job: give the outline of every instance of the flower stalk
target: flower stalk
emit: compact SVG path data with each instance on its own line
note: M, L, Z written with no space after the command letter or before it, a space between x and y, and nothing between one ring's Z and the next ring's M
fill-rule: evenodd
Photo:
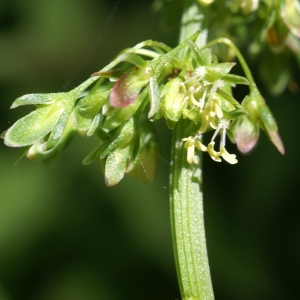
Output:
M186 120L180 120L176 126L173 135L170 177L171 222L174 251L178 280L181 293L182 299L192 299L196 300L209 299L214 299L207 253L206 244L204 222L202 184L202 172L201 165L202 155L198 155L198 162L189 164L186 158L186 151L184 147L182 139L188 134L195 135L196 130L189 127L190 123Z
M186 159L186 150L184 146L184 141L186 136L196 136L201 140L201 134L197 134L197 128L187 121L181 119L177 123L173 132L170 177L170 201L171 223L174 254L178 280L182 299L201 300L214 298L207 253L204 222L202 184L202 151L197 156L197 160L192 162ZM185 9L182 20L182 25L180 36L180 41L184 40L193 32L202 29L202 40L198 38L198 43L205 43L205 38L203 38L205 16L201 10L201 6L194 1L188 0L185 4ZM194 153L194 144L191 151ZM182 57L186 54L182 52Z

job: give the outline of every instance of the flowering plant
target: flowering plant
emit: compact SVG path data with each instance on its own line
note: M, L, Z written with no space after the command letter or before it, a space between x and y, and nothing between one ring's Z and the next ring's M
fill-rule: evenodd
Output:
M65 93L39 94L24 95L13 102L12 108L24 105L35 105L37 109L19 120L3 134L5 145L13 147L25 147L23 154L30 159L48 162L56 158L73 137L76 132L87 137L97 135L99 139L99 145L82 162L88 164L100 159L105 165L105 179L108 186L114 185L120 181L124 175L134 169L147 143L152 143L152 147L156 147L156 137L152 134L147 142L141 139L141 133L145 130L143 124L147 118L151 123L164 117L169 128L173 129L180 119L188 119L191 125L198 128L195 135L184 138L188 164L197 163L197 156L195 149L208 153L214 161L220 162L222 158L231 164L237 163L236 155L227 153L225 147L226 133L229 129L232 142L237 142L239 149L243 152L249 152L257 140L259 125L267 132L270 138L280 151L284 152L277 130L277 126L273 117L256 88L241 104L233 98L232 89L237 84L249 85L247 78L229 73L236 63L220 63L209 47L202 49L197 46L197 32L174 49L158 42L146 41L122 52L114 61L73 90ZM215 130L210 143L206 146L201 143L202 134ZM220 131L221 135L219 151L214 150L215 139ZM179 54L184 48L188 48L184 59Z
M214 1L197 1L187 1L183 19L181 42L173 49L162 43L149 40L121 52L112 62L74 89L66 93L34 94L25 95L13 101L12 108L24 105L35 105L37 109L19 120L2 134L5 145L12 147L24 147L20 157L25 155L32 160L39 160L46 163L53 161L70 142L76 133L85 137L96 136L99 144L82 160L85 165L99 160L103 167L106 185L111 186L117 184L129 172L135 173L140 161L153 163L158 147L153 122L163 118L173 133L172 157L170 183L171 213L175 258L181 292L184 299L212 299L213 295L206 252L202 206L201 179L201 152L207 152L212 159L217 162L224 160L232 165L238 162L235 154L231 154L225 149L227 136L243 154L251 151L257 142L261 128L280 152L284 154L284 148L279 135L275 119L255 84L251 73L243 57L237 47L228 38L218 38L207 43L204 23L200 21L205 18L206 5L210 5ZM269 19L266 28L275 30L277 18L286 25L285 37L299 35L299 23L290 9L290 1L280 7L281 14ZM228 45L228 54L234 53L245 73L245 77L230 73L236 62L220 62L210 47L215 45ZM248 1L244 2L234 1L245 15L258 10L258 1ZM233 90L236 85L249 85L249 92L241 103L234 98ZM212 136L210 142L205 146L202 139L204 134ZM215 150L215 145L218 134L220 134L220 146ZM165 5L164 1L155 1L161 5ZM290 49L297 46L289 42Z

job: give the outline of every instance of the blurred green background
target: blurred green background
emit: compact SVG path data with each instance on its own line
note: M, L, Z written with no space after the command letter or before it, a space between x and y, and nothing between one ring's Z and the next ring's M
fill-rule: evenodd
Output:
M169 220L168 185L168 164L159 159L154 183L143 183L127 177L113 189L106 187L98 165L82 166L81 161L97 142L92 139L82 139L78 137L54 164L48 167L23 159L18 165L14 164L20 150L7 148L1 143L0 150L0 300L50 300L139 299L180 299L174 265ZM288 92L274 99L264 92L269 105L277 119L287 155L281 156L263 134L260 139L259 146L249 157L238 154L239 165L217 164L204 154L204 200L208 250L216 299L300 299L299 284L300 259L299 152L299 95ZM25 0L0 0L0 130L3 131L32 108L8 109L14 99L23 94L57 92L70 90L106 64L121 50L147 39L160 40L172 46L176 46L177 32L162 30L160 16L150 11L152 1L123 0L113 15L115 2L110 0ZM171 134L162 122L157 125L162 144L162 153L168 160ZM230 152L238 152L233 145Z

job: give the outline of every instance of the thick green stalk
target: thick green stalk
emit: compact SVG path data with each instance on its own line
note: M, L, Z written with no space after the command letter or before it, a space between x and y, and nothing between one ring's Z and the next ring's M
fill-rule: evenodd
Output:
M203 198L201 190L202 175L201 164L202 156L199 155L199 164L187 164L187 153L182 141L182 139L196 134L196 129L189 128L190 121L184 120L180 120L176 125L173 135L170 180L171 221L174 252L178 279L182 299L187 300L210 300L214 299L207 254L204 223L203 204ZM198 29L202 29L205 18L204 15L196 1L187 0L182 25L180 40L184 40ZM203 43L203 39L198 41L198 44Z
M205 300L214 299L207 254L204 223L203 204L203 196L201 190L201 182L202 178L201 161L197 164L188 164L186 157L186 150L181 139L190 135L195 135L195 131L188 130L188 126L189 122L185 120L180 120L177 124L173 135L171 173L170 179L171 183L170 189L171 191L171 221L173 232L173 241L178 278L182 299Z

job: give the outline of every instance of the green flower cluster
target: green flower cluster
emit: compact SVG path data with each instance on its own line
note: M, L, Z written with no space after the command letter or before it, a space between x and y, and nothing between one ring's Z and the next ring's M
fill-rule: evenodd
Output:
M294 69L295 59L300 67L300 4L299 0L229 0L223 1L197 0L202 12L208 16L206 27L208 31L208 40L212 40L220 37L226 37L235 43L237 47L247 54L257 70L257 74L264 82L270 93L277 95L281 93L288 87L292 92L296 92L299 88L297 78L295 78ZM178 25L175 20L179 20L180 13L184 0L175 0L171 1L163 0L155 0L154 5L154 9L162 11L164 25L167 27L174 27ZM225 61L230 61L234 59L235 54L233 50L221 45L214 50L218 57Z
M299 0L230 0L228 1L215 1L210 8L211 15L210 39L225 36L236 43L239 42L238 47L244 49L256 66L258 66L257 72L270 92L274 95L281 94L288 86L291 91L297 90L297 79L294 74L293 70L295 62L294 57L300 67L300 4ZM227 60L235 54L222 48L219 48L220 53L226 53Z
M12 108L24 105L35 105L37 109L16 122L2 136L6 145L12 147L24 147L23 155L26 155L29 159L50 162L67 146L76 133L87 137L97 136L100 144L82 161L85 165L100 160L103 166L106 184L110 186L117 184L127 172L139 173L137 163L141 161L150 168L149 175L152 176L157 148L157 138L151 122L164 118L169 128L173 129L181 118L187 119L198 128L197 135L184 138L188 163L197 163L196 150L207 151L213 160L218 161L222 158L232 164L237 162L235 155L228 153L224 147L227 134L243 153L250 151L257 142L259 127L265 130L275 145L283 153L283 147L279 138L275 121L257 90L253 89L241 104L232 96L232 88L237 84L249 84L247 79L238 75L228 74L236 63L220 63L210 48L200 49L197 45L198 31L192 36L174 49L158 42L146 41L122 52L115 60L72 91L63 93L47 94L33 94L22 96L14 101ZM206 146L201 143L201 134L215 130L210 143ZM219 151L214 150L215 139L218 133L221 134ZM186 56L181 55L184 48Z

